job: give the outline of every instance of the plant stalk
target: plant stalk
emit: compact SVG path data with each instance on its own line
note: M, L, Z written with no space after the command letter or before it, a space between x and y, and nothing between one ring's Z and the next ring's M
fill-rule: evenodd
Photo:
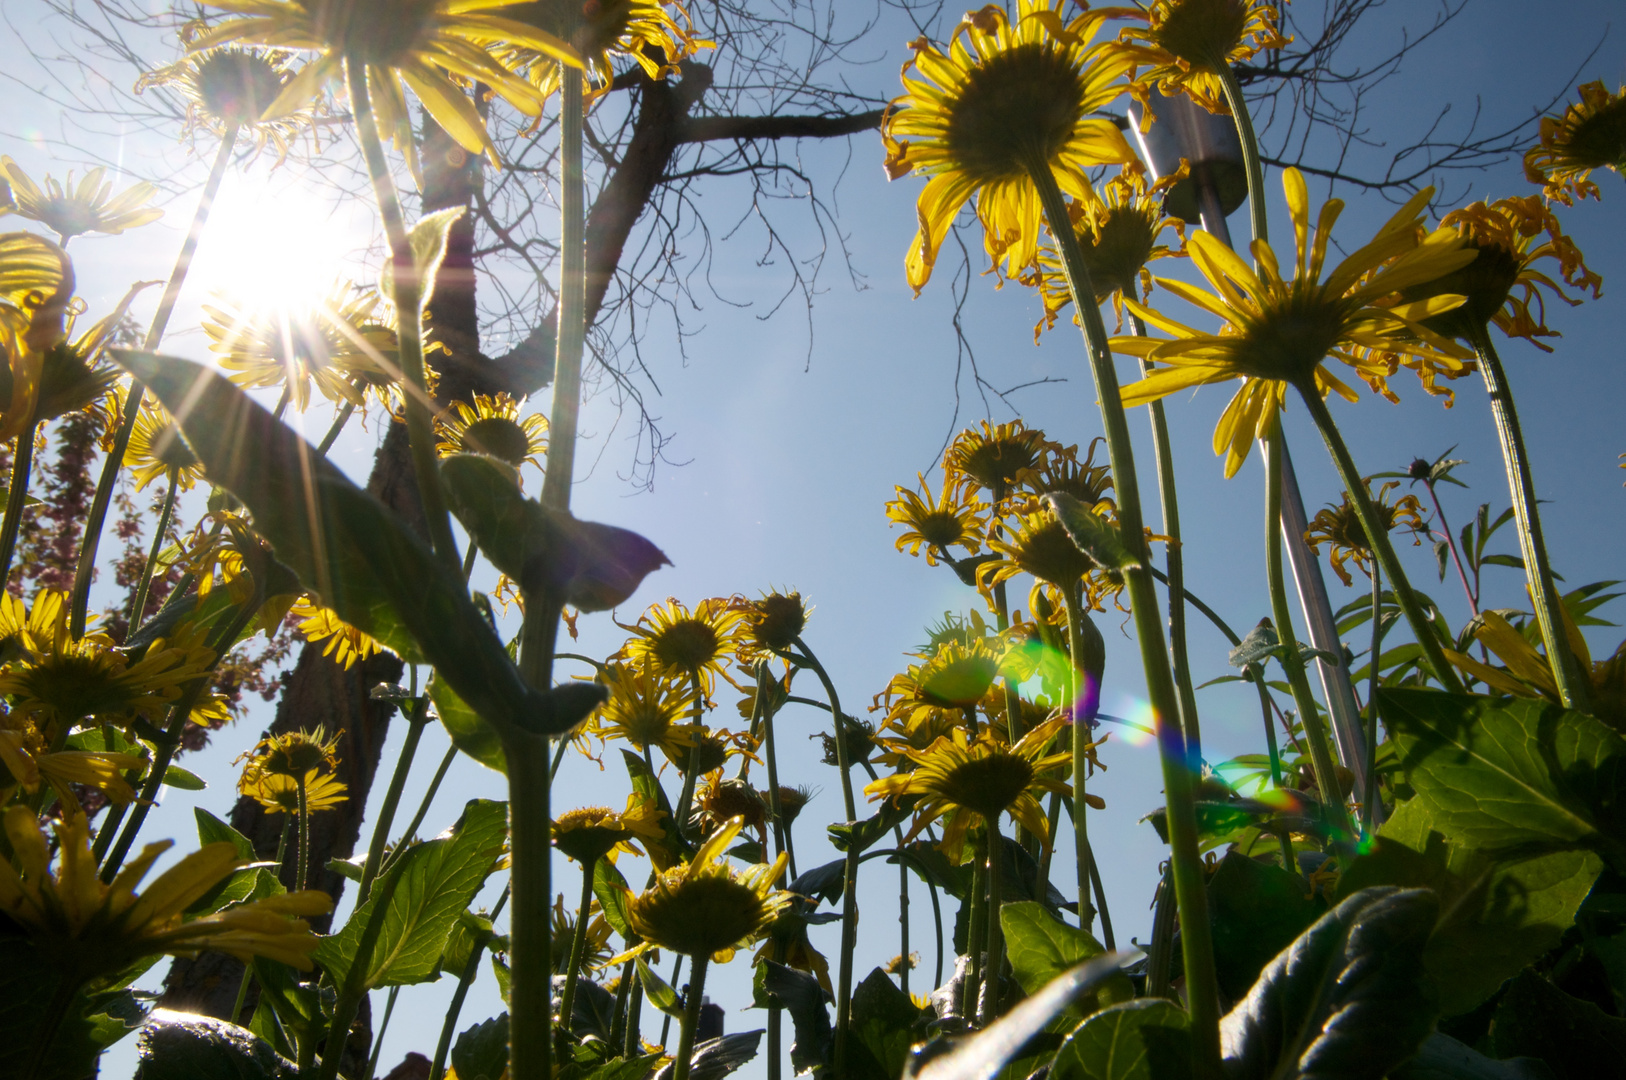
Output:
M1380 684L1379 660L1383 635L1381 621L1381 567L1373 566L1372 571L1372 628L1369 661L1369 687L1366 723L1366 786L1362 817L1363 834L1370 836L1375 828L1379 785L1376 769L1376 753L1378 733L1378 711L1376 698Z
M979 1022L985 1029L998 1017L1000 990L1002 983L1003 954L999 915L1002 901L1002 873L1003 852L997 817L987 821L987 867L988 895L986 917L986 937L984 987L980 1003Z
M1086 635L1084 626L1085 620L1078 597L1078 582L1063 591L1069 634L1070 676L1074 686L1069 697L1071 744L1072 813L1074 832L1077 896L1080 927L1089 932L1092 928L1096 912L1090 902L1090 868L1093 857L1088 837L1086 792L1091 724L1094 718L1084 704L1086 696L1094 699L1094 693L1079 683L1090 678L1084 658ZM1091 643L1097 653L1102 652L1099 632Z
M575 995L585 947L590 908L593 898L593 883L597 860L584 866L582 872L582 887L564 987L561 998L559 1035L561 1042L560 1052L563 1057L571 1028Z
M546 507L563 511L569 506L580 403L581 374L585 332L585 226L583 192L583 75L580 69L561 65L560 110L560 190L561 224L560 273L555 370L550 418L549 446L541 502Z
M1137 564L1122 572L1134 619L1159 746L1167 806L1169 836L1180 916L1188 998L1192 1017L1194 1076L1207 1080L1220 1075L1219 1036L1219 997L1194 807L1194 777L1189 765L1168 653L1158 613L1159 605L1151 573L1133 453L1117 377L1091 279L1070 224L1065 202L1048 162L1037 159L1028 169L1059 248L1075 308L1080 313L1114 478L1122 540Z
M513 908L511 918L511 980L510 1080L550 1080L552 1075L551 926L551 849L550 786L546 781L550 751L547 738L518 731L503 741L510 779L511 893Z
M357 905L366 901L383 860L384 849L388 842L390 830L408 774L426 724L428 697L423 695L414 701L408 720L408 728L370 843L358 889Z
M0 586L8 581L20 529L21 521L27 501L27 491L30 480L38 423L30 423L17 437L12 470L3 523L0 527Z
M306 780L303 775L296 778L296 789L298 804L298 832L297 845L295 891L304 890L308 885L308 860L310 845L309 822L310 817L308 805Z
M168 485L148 557L145 563L128 618L129 629L127 639L134 636L143 621L151 583L171 520L178 490L179 470L171 467L168 476Z
M702 995L710 957L703 954L692 958L693 964L677 1051L673 1065L672 1080L689 1080L695 1036L703 999Z

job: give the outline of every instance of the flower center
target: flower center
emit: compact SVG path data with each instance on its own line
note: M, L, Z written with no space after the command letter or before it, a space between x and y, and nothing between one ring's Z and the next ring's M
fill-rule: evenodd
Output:
M1051 162L1068 142L1083 112L1084 80L1066 53L1052 44L1027 43L999 53L971 68L958 96L948 108L947 145L962 170L978 184L1025 177L1027 162L1036 158Z
M499 459L517 467L524 462L530 452L529 441L526 433L519 423L506 417L488 416L475 420L464 429L462 439L464 445L476 451Z
M633 912L637 927L647 939L662 947L691 957L706 956L733 947L759 930L769 914L763 899L749 886L722 875L707 875L679 880L670 885L662 885L634 901Z
M1578 122L1564 145L1564 155L1580 165L1593 168L1606 166L1619 168L1626 164L1626 97L1611 99L1594 114Z
M719 636L714 628L705 622L691 618L678 620L656 634L651 643L651 652L662 665L691 672L711 662L717 655L720 643Z
M1428 328L1450 337L1472 340L1502 307L1520 275L1522 264L1519 255L1500 243L1482 241L1469 234L1464 246L1478 251L1477 257L1467 265L1443 277L1405 292L1406 299L1416 299L1427 296L1457 294L1467 299L1460 307L1423 321Z
M968 761L953 768L940 783L943 795L955 804L971 809L990 821L1014 804L1032 781L1034 774L1031 764L1022 757L997 750L990 755Z
M1140 208L1121 207L1112 210L1099 227L1099 236L1094 236L1086 229L1078 237L1084 258L1098 302L1104 302L1115 290L1134 296L1140 271L1150 258L1154 247L1155 216Z
M784 649L789 647L805 627L806 611L798 594L789 595L773 593L755 602L751 626L753 635L760 644L772 649Z
M1237 364L1245 374L1253 377L1299 384L1311 379L1316 368L1341 339L1344 319L1343 304L1336 299L1325 296L1319 288L1304 289L1295 284L1286 298L1263 312L1261 316L1246 326L1244 333L1231 348Z
M41 217L42 221L61 235L69 238L95 229L101 221L101 215L94 204L67 196L48 199Z
M368 65L388 68L401 66L435 27L437 0L316 0L313 13L315 37L327 44L332 51L355 57Z
M199 98L205 111L225 125L251 125L257 122L281 91L282 81L277 69L263 55L235 50L223 50L208 55L198 62L196 84Z
M1152 39L1175 56L1195 66L1212 69L1223 63L1230 52L1240 42L1247 24L1248 15L1247 4L1242 0L1179 0L1163 8L1163 17L1153 29Z
M1038 528L1024 531L1015 545L1017 549L1016 561L1022 570L1042 580L1065 588L1070 586L1092 570L1092 563L1076 545L1058 520L1050 519Z
M957 464L961 471L972 477L985 489L1007 492L1021 474L1035 466L1039 456L1031 443L1013 439L995 439L976 444L959 458Z
M121 670L111 655L70 654L47 657L27 672L24 693L49 708L58 718L73 721L92 716L117 714L128 711L140 693L120 681Z

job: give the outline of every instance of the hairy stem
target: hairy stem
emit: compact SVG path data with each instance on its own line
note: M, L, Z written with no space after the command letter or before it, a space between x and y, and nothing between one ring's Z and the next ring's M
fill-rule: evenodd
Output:
M8 580L19 534L22 516L27 503L27 492L30 480L38 423L30 423L17 437L12 470L3 523L0 527L0 585Z
M672 1080L688 1080L696 1031L703 999L702 995L710 957L703 954L693 958L693 964L677 1050L673 1065Z
M413 702L406 734L370 843L358 889L357 904L365 902L382 863L385 848L399 801L426 723L428 698L424 695Z
M134 636L143 621L151 583L171 520L178 490L179 470L171 467L168 474L168 486L150 548L128 617L129 628L126 640ZM5 575L0 571L0 579Z

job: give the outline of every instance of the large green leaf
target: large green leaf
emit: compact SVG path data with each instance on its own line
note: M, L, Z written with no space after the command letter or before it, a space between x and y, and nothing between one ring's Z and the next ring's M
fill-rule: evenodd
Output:
M695 1046L690 1059L690 1080L720 1080L742 1067L756 1056L763 1031L757 1030L726 1035L700 1042ZM656 1080L669 1080L672 1074L670 1064L656 1075Z
M547 588L581 611L602 611L614 608L631 596L646 575L671 562L656 546L638 534L622 528L578 520L567 513L550 510L522 495L513 470L492 458L462 453L448 458L441 465L449 506L468 529L487 558L531 595Z
M1597 856L1584 850L1495 857L1465 844L1449 841L1434 827L1432 809L1416 798L1403 803L1382 827L1373 849L1355 859L1339 881L1344 895L1375 885L1430 888L1439 896L1444 914L1424 953L1426 972L1444 1015L1457 1015L1473 1009L1532 961L1554 947L1571 924L1602 866Z
M601 858L595 862L593 889L603 915L613 930L625 939L631 934L627 903L629 888L625 878L609 859Z
M1279 866L1260 862L1233 850L1227 853L1208 882L1207 892L1212 922L1213 948L1220 989L1229 1000L1237 1000L1244 996L1266 964L1325 912L1326 904L1308 895L1305 879Z
M1115 1004L1087 1018L1067 1036L1055 1059L1049 1075L1050 1080L1172 1080L1189 1074L1191 1049L1189 1015L1172 1002L1154 997Z
M1537 852L1591 848L1614 860L1626 853L1626 740L1595 718L1537 700L1503 700L1417 689L1383 689L1378 699L1415 796L1430 810L1432 826L1452 841L1486 852Z
M538 725L552 715L547 697L528 688L493 631L476 610L459 572L434 556L429 547L386 508L354 484L304 440L223 377L188 360L116 349L115 356L173 413L212 482L227 489L253 513L255 530L273 546L276 556L343 618L409 659L430 662L476 712L489 721Z
M923 1034L919 1027L923 1012L892 981L881 968L876 968L852 991L852 1039L849 1045L849 1073L854 1079L872 1077L889 1080L900 1075L908 1058L909 1049Z
M135 1080L294 1080L298 1073L294 1064L278 1055L269 1044L247 1029L205 1016L156 1009L141 1032L139 1059Z
M1556 1080L1551 1069L1539 1059L1528 1057L1505 1059L1492 1058L1449 1036L1436 1032L1425 1041L1416 1056L1390 1074L1390 1080Z
M1086 931L1062 922L1037 901L1002 904L1000 914L1001 928L1005 937L1007 956L1018 982L1029 995L1038 993L1053 980L1079 964L1105 954L1105 948ZM1121 973L1103 978L1095 992L1080 998L1072 1007L1074 1015L1085 1015L1107 1005L1133 998L1134 990L1127 976Z
M450 1052L450 1061L460 1080L499 1080L508 1066L510 1016L506 1012L468 1028L459 1034Z
M757 965L755 976L756 989L766 1000L760 1004L777 1003L790 1015L793 1026L793 1042L790 1050L791 1064L798 1075L826 1065L833 1046L833 1035L825 993L815 976L766 959Z
M1619 1076L1626 1058L1626 1019L1607 1015L1595 1005L1572 997L1530 970L1514 978L1498 1005L1490 1033L1491 1050L1500 1057L1529 1056L1543 1060L1561 1079Z
M1317 1080L1378 1080L1413 1054L1432 1030L1435 1016L1423 982L1422 949L1436 921L1439 903L1430 891L1370 888L1351 895L1304 933L1266 967L1244 1000L1221 1021L1221 1040L1229 1080L1290 1080L1313 1077Z
M1104 570L1117 571L1133 569L1139 565L1139 561L1124 543L1119 528L1105 517L1094 512L1092 507L1067 493L1054 492L1043 496L1043 501L1048 504L1079 550Z
M0 934L0 1077L32 1077L36 1080L81 1080L92 1073L97 1055L141 1024L139 1015L123 986L151 964L146 959L123 977L107 980L117 985L99 993L88 993L71 981L58 960L22 936ZM72 994L65 1011L57 1016L58 994ZM50 1046L42 1047L41 1040L50 1037Z
M457 749L474 760L498 772L506 774L506 759L501 739L496 730L473 709L468 706L446 680L442 679L437 671L428 682L428 692L443 726Z
M453 925L473 900L500 855L507 831L507 804L476 799L467 804L462 821L451 833L419 845L404 855L400 881L390 898L382 929L369 961L363 984L368 990L383 985L402 985L434 979ZM340 932L324 940L314 954L336 985L344 985L362 935L379 897L375 895L359 907Z

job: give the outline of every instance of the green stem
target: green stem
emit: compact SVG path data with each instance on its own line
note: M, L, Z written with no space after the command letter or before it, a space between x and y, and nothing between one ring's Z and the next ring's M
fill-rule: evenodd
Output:
M1328 732L1310 687L1294 629L1286 591L1281 529L1283 475L1279 459L1281 440L1280 424L1276 424L1268 436L1268 460L1264 463L1267 481L1265 514L1266 523L1267 582L1273 618L1280 647L1278 659L1287 676L1306 736L1322 802L1345 842L1352 840L1354 835L1338 776Z
M1219 998L1194 805L1194 776L1189 766L1167 649L1158 615L1159 606L1150 568L1133 453L1117 377L1092 282L1072 228L1063 196L1047 161L1040 159L1028 167L1063 259L1064 272L1082 323L1114 479L1122 540L1137 565L1122 572L1135 623L1158 742L1167 806L1167 820L1181 923L1188 1000L1192 1018L1194 1075L1200 1080L1219 1076Z
M396 851L382 862L379 873L385 873L407 849L405 842L415 836L422 823L443 779L446 775L458 752L455 746L449 747L427 789L412 820L402 835L403 843L397 846Z
M1152 936L1147 952L1147 964L1145 996L1150 998L1171 997L1170 982L1176 914L1172 868L1164 871L1160 878L1153 904L1154 911Z
M677 1051L673 1065L672 1080L689 1080L695 1036L702 1004L702 994L710 957L703 954L693 958L693 965Z
M908 868L900 857L899 861L900 947L900 988L905 995L909 994L911 963L910 955L909 890L909 875Z
M627 1020L624 1035L624 1043L622 1056L630 1059L642 1055L641 1022L641 1010L643 999L643 988L641 980L632 975L633 980L627 1012Z
M1381 610L1381 567L1374 566L1372 572L1372 589L1371 612L1372 629L1369 659L1369 687L1366 723L1366 776L1367 780L1362 817L1363 833L1370 836L1374 828L1379 784L1376 769L1376 756L1378 725L1377 695L1380 683L1379 658L1381 654L1382 629Z
M252 962L242 964L244 969L232 1010L228 1019L231 1024L240 1024L239 1018L244 1007L253 975Z
M550 415L549 446L541 503L547 507L563 511L569 507L579 410L585 324L585 232L582 153L583 133L583 78L581 70L562 66L560 105L560 189L561 223L560 274L556 359Z
M70 601L70 630L74 637L82 637L85 630L89 596L100 538L130 438L139 415L145 387L136 382L130 388L112 447L107 456L86 520ZM234 124L226 129L189 229L143 343L143 351L152 352L158 349L201 240L206 222L223 178L238 131Z
M379 209L391 255L399 348L399 362L404 379L403 394L412 461L429 537L436 554L454 569L461 565L440 480L435 439L431 421L425 375L422 333L422 288L400 202L387 162L371 105L366 64L353 55L344 61L354 124Z
M17 437L12 471L3 524L0 528L0 587L8 581L27 498L38 423L30 423Z
M1262 162L1259 155L1257 137L1237 77L1227 62L1222 59L1212 66L1221 83L1225 98L1238 130L1247 178L1252 236L1254 240L1268 242L1268 217L1264 192Z
M172 517L178 489L179 469L171 468L168 475L168 486L151 546L128 617L129 628L126 640L134 636L143 621L152 579Z
M582 872L582 887L564 987L561 995L560 1020L561 1056L565 1048L563 1044L571 1030L575 994L585 948L590 908L593 897L593 883L597 860L590 864L584 864Z
M846 855L843 881L841 951L837 989L837 1012L832 1075L844 1077L851 1015L851 1000L857 917L856 890L859 852L856 845L850 845ZM833 682L804 639L799 636L794 640L803 661L813 670L826 692L833 721L834 740L841 783L845 820L855 823L858 819L851 775L852 760L847 740L846 723Z
M355 403L347 401L340 411L316 450L318 456L326 456L330 450L356 409Z
M1116 951L1115 937L1106 898L1098 860L1094 859L1093 848L1090 854L1090 874L1097 905L1102 921L1102 941L1108 951Z
M1463 687L1454 670L1444 657L1438 635L1412 589L1391 543L1387 532L1372 503L1369 491L1323 399L1314 386L1297 386L1300 395L1328 447L1343 484L1367 535L1368 542L1382 571L1391 583L1391 590L1421 648L1430 671L1443 688L1452 693L1463 693Z
M981 1008L986 932L986 914L987 864L985 839L980 836L975 839L971 884L967 902L971 905L967 925L966 943L968 963L962 991L962 1014L972 1018L981 1014Z
M1559 696L1565 707L1587 712L1591 709L1590 679L1571 648L1562 614L1562 601L1556 587L1543 534L1532 473L1511 389L1487 327L1482 327L1473 342L1490 401L1504 460L1520 545L1537 621Z
M699 748L690 746L684 770L684 780L680 795L675 823L680 836L689 836L692 807L698 776ZM705 692L699 669L691 671L691 684L695 695L693 723L704 728ZM704 837L694 837L697 842Z
M460 975L459 981L446 1011L430 1075L430 1080L441 1080L460 1013L469 989L477 974L484 949L489 939L489 935L483 935L475 943ZM495 922L510 897L510 889L506 887L500 895L489 916L490 921Z
M296 789L298 804L298 843L296 863L297 867L294 892L308 888L308 860L310 844L309 829L309 814L306 781L303 775L296 778Z
M629 960L623 964L618 982L611 1028L608 1043L611 1048L621 1047L625 1040L626 1025L631 985L636 980L635 961Z
M769 784L770 807L774 823L774 833L777 850L787 854L787 870L790 880L794 881L798 877L792 843L792 829L784 821L779 785L774 734L774 712L763 707L763 684L771 675L767 661L761 661L757 667L757 703L755 708L761 712L762 733Z
M342 986L338 990L317 1080L337 1080L344 1046L357 1010L368 989L366 981L373 953L386 922L392 899L403 875L398 867L395 872L385 876L378 890L377 902L357 942L355 953Z
M986 916L986 941L984 975L985 985L980 1004L979 1023L986 1029L998 1015L1003 963L1002 941L1000 931L1000 912L1002 897L1003 852L997 817L986 821L988 897Z
M280 830L279 839L274 861L277 869L276 874L279 883L283 880L288 841L292 827L292 816L284 813Z
M407 732L371 839L358 890L357 905L365 902L382 863L385 848L399 801L426 723L428 699L422 696L414 701L408 720Z
M512 934L510 1008L514 1020L510 1030L510 1080L550 1080L552 1075L551 960L551 846L550 785L545 781L549 762L548 739L526 733L516 733L504 740L510 795Z
M671 976L669 977L668 982L674 988L678 986L684 957L678 953L674 958ZM662 1027L659 1042L663 1048L666 1044L669 1036L671 1015L663 1012Z
M767 1026L767 1080L782 1080L782 1007L776 1004L771 1004L768 1011Z
M1069 650L1072 661L1069 666L1071 686L1069 698L1072 756L1072 814L1074 833L1078 914L1081 929L1092 930L1095 913L1089 900L1090 888L1089 870L1092 854L1088 837L1086 791L1091 718L1084 714L1082 704L1085 693L1077 684L1090 676L1082 667L1086 635L1084 627L1085 617L1080 610L1077 594L1078 584L1074 584L1063 591L1069 634ZM1100 636L1096 632L1094 644L1098 645Z
M400 990L400 985L390 987L383 1018L378 1029L373 1038L373 1045L363 1080L373 1080L381 1054L384 1034L387 1030Z

